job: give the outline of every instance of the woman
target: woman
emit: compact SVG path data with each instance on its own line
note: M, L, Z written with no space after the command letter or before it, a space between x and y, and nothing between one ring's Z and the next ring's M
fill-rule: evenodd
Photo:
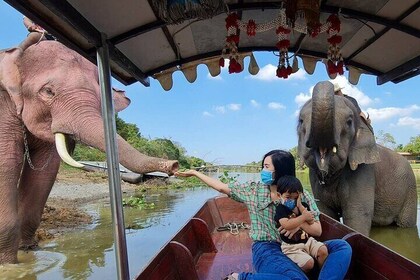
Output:
M231 198L246 205L250 215L251 225L250 236L253 241L252 250L254 273L233 273L224 278L229 280L260 279L307 279L305 273L282 252L280 235L274 222L274 216L277 203L272 201L271 196L277 193L277 182L279 178L285 175L295 176L295 162L291 153L280 150L272 150L263 157L261 176L262 183L248 182L243 184L233 183L228 185L214 178L209 177L195 170L174 173L176 176L185 177L195 176L214 189L227 195ZM344 279L351 260L351 247L345 240L331 240L326 242L329 254L320 272L319 279ZM301 200L307 203L316 213L314 219L319 221L319 210L311 196L304 192ZM309 224L303 228L310 235L319 235L319 231L315 232ZM290 237L297 229L285 233Z

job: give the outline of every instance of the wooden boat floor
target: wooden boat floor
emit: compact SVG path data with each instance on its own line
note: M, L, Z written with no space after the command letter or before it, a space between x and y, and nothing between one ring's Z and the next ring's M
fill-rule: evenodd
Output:
M197 272L199 279L221 279L231 272L252 272L252 266L251 249L252 241L249 236L249 230L241 229L238 235L234 235L227 231L219 232L215 231L212 235L213 241L217 250L217 253L203 253L196 264Z

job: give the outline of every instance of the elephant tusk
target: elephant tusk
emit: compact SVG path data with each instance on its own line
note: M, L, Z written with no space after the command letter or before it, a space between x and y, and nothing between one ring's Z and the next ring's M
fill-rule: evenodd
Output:
M69 165L78 168L82 168L85 166L84 165L76 161L69 155L66 144L65 135L61 133L57 133L56 132L55 137L56 148L59 155L62 160Z
M337 152L337 148L335 145L332 150L335 155Z

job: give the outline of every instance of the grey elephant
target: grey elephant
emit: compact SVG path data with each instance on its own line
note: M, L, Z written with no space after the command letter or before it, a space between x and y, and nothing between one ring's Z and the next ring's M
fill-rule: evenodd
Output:
M354 103L344 96L334 95L334 85L328 81L317 83L313 90L313 96L300 110L297 130L298 134L298 156L309 168L310 181L313 193L322 212L336 219L342 218L344 223L365 235L369 235L371 225L388 225L395 224L401 227L415 227L417 218L417 197L415 176L407 160L397 153L385 147L376 144L375 139L370 127L359 117L359 113Z
M82 166L71 158L65 147L74 147L76 141L98 148L105 152L104 129L101 114L101 100L97 67L75 52L56 41L40 40L42 34L34 32L30 34L18 47L0 51L0 110L2 114L0 121L0 263L17 263L17 253L19 245L25 247L36 245L34 234L39 225L44 206L55 180L60 162L60 155L66 162L80 167ZM117 135L120 161L127 168L138 173L159 171L171 174L177 170L178 162L149 157L140 153ZM114 91L113 95L116 111L121 110L128 106L130 101L122 91Z

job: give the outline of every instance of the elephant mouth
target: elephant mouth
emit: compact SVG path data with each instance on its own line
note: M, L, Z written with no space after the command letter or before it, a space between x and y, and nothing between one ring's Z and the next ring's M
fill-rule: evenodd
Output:
M321 173L325 176L329 173L330 169L330 162L333 156L337 155L337 147L333 146L331 149L323 148L312 149L314 156L316 164Z
M66 163L71 166L78 168L83 168L86 167L82 164L73 159L68 152L67 147L66 140L66 136L62 133L55 133L55 142L57 151L61 159Z

